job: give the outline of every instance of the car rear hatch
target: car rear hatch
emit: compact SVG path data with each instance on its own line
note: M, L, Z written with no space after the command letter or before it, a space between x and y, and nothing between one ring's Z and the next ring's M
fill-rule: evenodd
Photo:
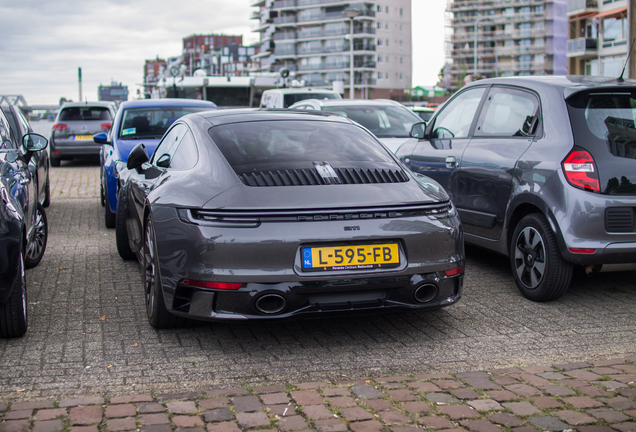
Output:
M61 111L57 121L53 126L54 137L57 145L64 143L72 145L74 142L83 141L90 143L93 142L92 136L97 133L109 131L112 125L112 119L110 111L105 107L85 106L79 107L69 107L65 108Z
M579 178L587 185L583 188L607 195L636 196L636 87L620 86L622 87L596 88L575 93L566 99L573 132L575 147L564 162L564 168L569 180L568 167L578 171Z

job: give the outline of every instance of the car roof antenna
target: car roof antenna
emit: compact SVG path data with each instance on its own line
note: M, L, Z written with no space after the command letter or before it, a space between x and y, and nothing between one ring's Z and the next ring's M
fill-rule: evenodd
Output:
M629 63L629 59L633 50L634 44L635 41L636 43L636 39L634 39L631 44L625 64L620 76L617 78L616 82L620 84L622 84L624 81L623 77L625 70Z

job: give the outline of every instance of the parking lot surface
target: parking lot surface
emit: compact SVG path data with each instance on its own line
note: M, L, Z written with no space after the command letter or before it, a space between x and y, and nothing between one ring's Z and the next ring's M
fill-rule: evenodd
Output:
M586 362L587 368L613 358L626 365L635 360L636 300L636 272L604 273L590 278L578 272L569 291L558 301L537 304L524 299L516 289L505 258L476 249L468 249L464 296L458 304L435 312L405 313L268 323L199 324L188 328L156 331L147 324L139 264L122 261L116 252L114 230L105 228L99 197L99 166L79 160L51 170L52 204L47 210L50 231L47 250L39 266L27 272L30 329L21 340L0 340L0 412L14 412L13 403L34 400L64 400L87 396L152 395L138 403L158 403L157 395L196 392L185 399L198 400L207 389L240 388L236 394L213 393L214 397L254 396L253 388L282 384L288 391L292 384L352 382L366 379L386 393L393 389L374 379L400 376L424 386L430 379L415 378L433 373L452 373L453 381L463 376L458 373ZM616 372L629 375L626 386L633 386L634 365ZM403 380L394 388L416 391ZM342 397L356 397L350 383L346 390ZM545 367L542 372L563 373L562 369ZM609 382L614 372L597 374ZM462 380L458 388L478 388ZM231 400L232 414L240 411ZM320 389L320 397L330 393Z

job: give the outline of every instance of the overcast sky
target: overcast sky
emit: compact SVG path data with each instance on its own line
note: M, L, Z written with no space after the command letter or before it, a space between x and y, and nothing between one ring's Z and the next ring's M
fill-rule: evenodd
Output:
M158 57L163 58L179 55L182 49L182 38L192 34L216 34L243 35L244 45L258 41L258 34L251 31L256 25L256 20L249 20L254 8L249 7L253 0L38 0L0 0L0 26L2 33L0 41L0 95L23 94L28 104L57 104L61 97L78 100L78 67L82 67L82 83L83 99L97 100L97 86L115 81L128 86L131 100L135 97L143 78L144 60ZM413 85L433 86L444 61L443 43L445 0L413 0Z

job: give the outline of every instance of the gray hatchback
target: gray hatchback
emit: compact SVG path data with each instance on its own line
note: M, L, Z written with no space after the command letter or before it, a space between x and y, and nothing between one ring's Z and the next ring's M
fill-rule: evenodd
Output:
M50 139L51 151L50 166L60 166L60 161L64 159L70 159L81 156L98 156L101 148L101 144L96 144L93 140L93 135L102 132L108 132L112 126L116 110L113 102L68 102L63 104L53 125Z
M404 144L396 154L411 171L433 177L447 189L458 210L465 233L465 241L509 256L515 281L522 294L531 300L546 301L560 297L570 285L574 265L584 266L588 272L636 269L636 81L624 81L599 77L562 76L500 78L481 80L463 88L424 126L416 125L411 134L420 141Z

